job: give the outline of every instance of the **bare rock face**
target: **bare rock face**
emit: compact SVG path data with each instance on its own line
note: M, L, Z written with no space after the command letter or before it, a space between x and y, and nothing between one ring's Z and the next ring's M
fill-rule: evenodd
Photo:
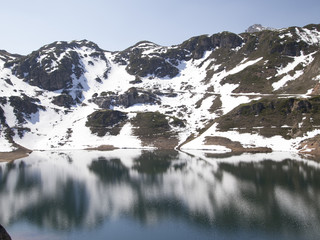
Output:
M0 223L0 240L11 240L11 237L10 236L2 225Z

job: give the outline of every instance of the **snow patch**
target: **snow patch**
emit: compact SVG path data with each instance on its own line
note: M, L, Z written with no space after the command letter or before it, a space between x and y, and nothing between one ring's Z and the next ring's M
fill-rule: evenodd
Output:
M266 138L258 134L245 133L241 133L234 131L220 132L217 128L217 123L216 123L211 127L198 138L184 145L181 149L209 149L208 145L203 145L205 138L211 136L220 137L224 137L234 141L240 142L244 147L252 148L253 147L265 147L273 149L273 151L284 152L291 152L298 153L297 149L301 141L306 139L311 138L319 134L320 134L320 129L316 129L307 133L302 137L300 137L288 140L284 139L282 136L278 135L268 138Z
M310 30L306 28L298 29L300 28L296 28L295 27L296 33L300 38L300 40L306 42L307 44L314 45L319 45L320 43L320 32L319 32L316 30Z
M292 38L293 37L292 33L289 32L284 34L279 35L280 40L281 39L284 39L285 37Z
M11 143L7 140L3 130L4 130L2 125L0 123L0 152L10 152L16 149L16 148L13 147Z
M302 70L300 71L296 71L294 75L293 76L287 75L282 78L282 79L277 82L273 83L272 86L275 89L273 90L277 90L279 89L287 84L287 82L292 81L298 78L303 75L303 71Z
M295 72L293 76L290 75L289 72L294 70L299 64L302 64L304 68L305 67L312 63L314 59L313 55L316 53L312 53L308 55L304 55L301 51L301 55L293 58L293 61L286 66L282 68L279 68L276 75L274 76L277 77L286 74L286 75L282 77L279 81L272 84L274 90L277 90L284 86L288 81L292 81L304 74L303 70L299 70Z

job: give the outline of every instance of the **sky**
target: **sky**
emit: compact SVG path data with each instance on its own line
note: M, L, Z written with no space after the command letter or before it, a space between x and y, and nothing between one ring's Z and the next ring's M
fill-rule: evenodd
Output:
M87 0L56 0L52 1L36 0L0 0L0 48L12 53L16 53L26 55L46 44L56 41L67 41L87 39L96 43L104 50L115 51L123 50L142 40L147 40L165 46L179 44L191 37L204 34L212 34L224 31L239 33L243 32L252 24L259 23L266 27L282 28L293 26L304 26L311 23L320 24L320 0L314 0L201 0Z

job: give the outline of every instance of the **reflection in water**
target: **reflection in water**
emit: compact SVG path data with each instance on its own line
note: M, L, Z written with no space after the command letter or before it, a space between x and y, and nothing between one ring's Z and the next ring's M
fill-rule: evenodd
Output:
M176 232L190 232L193 228L194 234L204 239L227 235L229 240L241 236L247 239L258 236L262 239L284 239L288 236L292 239L316 239L320 237L320 165L312 162L285 159L281 161L263 160L272 155L245 155L259 157L264 161L249 161L240 156L236 159L216 159L208 157L200 158L174 151L165 152L161 151L152 152L136 150L118 150L110 152L81 151L69 152L35 152L25 159L0 165L0 222L14 232L19 232L15 226L24 223L35 226L42 235L47 231L52 233L56 236L60 234L72 234L77 239L83 239L87 237L83 232L102 234L105 228L115 222L121 225L123 221L139 223L134 231L146 232L148 226L174 225L183 223L185 227L173 228L171 233L165 232L166 237L176 236ZM82 232L83 238L76 233ZM190 233L190 239L194 236Z

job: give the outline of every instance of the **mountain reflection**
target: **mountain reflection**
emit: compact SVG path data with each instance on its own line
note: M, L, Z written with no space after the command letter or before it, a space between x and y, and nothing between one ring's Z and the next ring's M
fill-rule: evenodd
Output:
M25 159L0 165L0 222L6 226L16 222L27 221L41 228L48 228L61 231L73 229L94 228L109 220L123 218L131 219L147 225L156 224L166 219L178 219L200 227L237 230L239 229L254 228L262 231L285 232L317 232L320 225L320 165L306 162L286 159L279 161L266 160L262 161L234 162L213 159L206 161L180 152L172 151L167 152L161 151L116 150L111 152L80 151L59 153L35 152Z
M120 182L123 180L128 180L129 178L129 169L122 164L120 159L113 159L107 160L107 159L103 157L99 157L96 161L95 158L89 166L89 169L99 177L102 182L109 183L113 183Z

